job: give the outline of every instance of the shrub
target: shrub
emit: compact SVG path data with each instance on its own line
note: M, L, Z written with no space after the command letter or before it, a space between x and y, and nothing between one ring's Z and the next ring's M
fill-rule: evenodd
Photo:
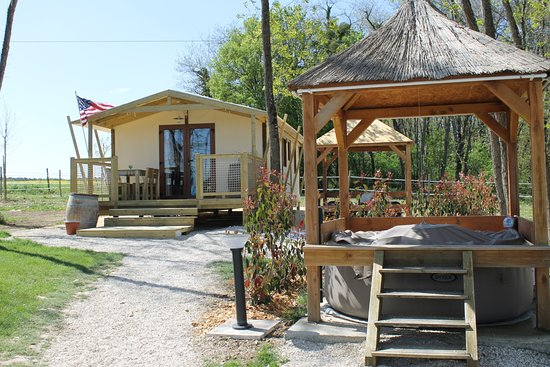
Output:
M373 194L372 199L365 203L358 205L358 209L355 213L356 216L363 217L392 217L401 216L404 208L403 206L392 203L392 196L388 188L388 184L392 179L392 173L389 171L386 178L382 178L382 174L379 169L375 174L375 180L372 188ZM363 183L362 189L357 196L357 202L360 203L361 194L368 189L367 185Z
M252 303L257 304L268 303L274 293L294 289L301 286L304 281L305 269L303 259L303 248L305 241L303 234L292 231L295 213L293 208L297 202L295 197L287 192L281 176L277 172L268 170L262 167L260 173L255 193L245 200L245 227L250 236L245 246L245 285L251 296Z
M423 188L412 204L413 215L422 216L455 216L478 215L494 215L499 211L497 198L494 194L494 189L485 175L471 176L460 174L459 180L456 181L450 180L445 176L436 184L431 187Z

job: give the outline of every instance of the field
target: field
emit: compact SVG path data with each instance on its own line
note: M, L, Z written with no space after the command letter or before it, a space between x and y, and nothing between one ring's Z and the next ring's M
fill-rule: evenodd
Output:
M7 200L3 200L4 196L3 190L0 195L0 224L15 225L27 227L40 227L46 225L62 224L64 217L64 213L70 190L69 180L50 180L50 188L48 189L47 180L8 180Z

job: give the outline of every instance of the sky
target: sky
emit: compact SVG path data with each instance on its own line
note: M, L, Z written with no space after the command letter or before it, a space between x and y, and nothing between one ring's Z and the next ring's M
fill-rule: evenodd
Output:
M7 177L45 177L47 167L51 176L57 177L59 169L64 178L69 178L70 157L75 156L66 117L78 118L75 90L82 97L95 101L118 105L168 89L184 90L177 81L176 58L188 48L189 43L97 42L86 41L204 40L217 29L239 24L237 14L249 14L255 10L243 0L96 0L92 1L76 0L19 0L15 15L7 67L0 96L0 119L5 116L5 110L9 110L14 134L8 145ZM0 0L0 31L3 36L9 0ZM85 156L83 132L78 127L75 132L79 140L81 154Z

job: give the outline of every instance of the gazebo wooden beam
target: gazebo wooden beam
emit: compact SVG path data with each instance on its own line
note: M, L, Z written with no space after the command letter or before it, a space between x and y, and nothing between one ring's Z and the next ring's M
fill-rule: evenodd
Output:
M466 104L436 105L399 107L390 107L353 109L343 112L346 119L379 118L403 118L414 117L437 116L460 115L468 115L474 113L480 113L503 112L507 111L508 107L502 103L470 103Z
M317 158L316 163L317 161L317 165L327 157L330 152L332 152L334 148L329 146L328 148L327 146Z
M532 181L534 244L541 246L548 246L548 225L546 175L546 167L545 156L543 94L541 80L529 81L529 93L531 124L530 125L531 149ZM549 269L545 267L541 268L535 268L535 288L537 303L537 327L546 330L550 330L550 296Z
M346 144L346 148L350 149L349 148L359 137L373 122L375 118L369 117L362 119L353 129L348 135Z
M342 119L341 113L338 113L334 119L334 125L335 133L338 144L338 160L339 182L339 186L340 218L343 218L346 224L348 224L350 213L349 190L348 156L348 152L346 147L347 133L347 121Z
M501 139L506 142L510 142L510 135L509 131L505 128L495 119L491 115L487 113L476 113L475 115L487 126Z
M399 148L392 144L389 144L390 149L393 151L405 162L407 158L406 159L406 154L401 150Z
M528 103L524 100L503 82L493 81L495 82L487 82L483 85L511 109L522 117L529 122L531 121L531 111Z
M328 101L314 117L314 123L316 128L315 132L318 133L328 122L348 101L354 94L350 92L338 92Z

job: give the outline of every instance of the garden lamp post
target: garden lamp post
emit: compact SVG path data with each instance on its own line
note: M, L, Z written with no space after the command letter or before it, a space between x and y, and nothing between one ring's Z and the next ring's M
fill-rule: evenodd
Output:
M226 238L226 243L230 248L232 253L233 267L234 273L235 295L236 313L237 323L232 326L235 330L242 330L252 328L252 325L247 322L245 294L244 284L243 267L242 250L244 247L245 237L237 235L228 235Z

